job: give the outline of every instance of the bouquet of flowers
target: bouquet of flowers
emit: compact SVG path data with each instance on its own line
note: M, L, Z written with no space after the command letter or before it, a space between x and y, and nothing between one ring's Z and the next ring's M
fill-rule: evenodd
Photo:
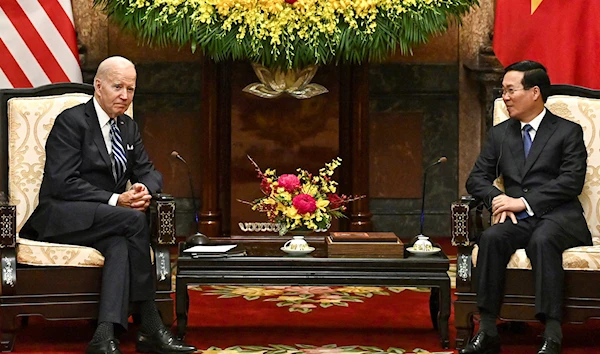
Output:
M261 181L260 188L264 196L251 202L239 200L241 202L251 205L253 210L266 213L269 221L279 225L279 234L284 236L289 230L302 229L313 230L328 229L333 218L346 217L343 213L346 209L346 203L366 197L364 196L354 196L338 195L337 190L338 183L331 178L336 168L341 165L341 158L336 158L319 170L318 175L314 175L298 167L297 174L287 174L277 175L276 170L268 169L263 173L259 166L248 156L255 168Z

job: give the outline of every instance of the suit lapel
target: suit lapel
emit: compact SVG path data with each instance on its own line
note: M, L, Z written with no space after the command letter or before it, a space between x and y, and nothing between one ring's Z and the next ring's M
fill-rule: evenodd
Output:
M110 157L108 153L105 141L99 124L97 115L94 107L93 100L91 100L86 103L85 111L87 116L87 122L91 130L94 142L98 149L103 160L108 167L112 172L112 166Z
M537 131L529 154L525 162L525 165L523 171L523 176L528 172L539 156L546 144L550 138L554 133L556 129L557 117L551 114L547 111Z

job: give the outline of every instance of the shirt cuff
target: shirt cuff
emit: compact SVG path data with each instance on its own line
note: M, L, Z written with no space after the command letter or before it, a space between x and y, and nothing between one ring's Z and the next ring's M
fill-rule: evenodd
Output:
M529 216L534 216L534 213L530 206L524 197L520 197L520 198L524 203L526 205L526 209L525 210Z
M112 206L116 206L118 201L118 198L120 194L113 194L110 198L108 202L108 204Z

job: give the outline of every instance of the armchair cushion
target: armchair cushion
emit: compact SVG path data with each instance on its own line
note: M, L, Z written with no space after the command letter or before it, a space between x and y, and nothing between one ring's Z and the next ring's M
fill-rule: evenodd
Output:
M600 237L596 236L593 239L593 246L584 246L571 248L563 252L563 268L566 270L574 270L595 271L600 270ZM512 269L531 269L531 264L524 249L518 249L512 256L508 264L507 268ZM478 248L475 244L472 254L472 263L476 266L477 262Z
M17 262L21 264L40 266L64 266L87 267L102 267L104 263L104 258L98 250L90 247L42 242L21 238L17 238Z

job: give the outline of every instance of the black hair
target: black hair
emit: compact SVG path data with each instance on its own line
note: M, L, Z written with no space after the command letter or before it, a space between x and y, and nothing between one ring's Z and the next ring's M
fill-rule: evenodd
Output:
M535 86L539 87L544 104L545 103L550 93L550 79L545 68L541 63L529 60L526 60L517 62L510 65L505 68L505 73L512 71L524 72L522 84L525 89L529 89Z

